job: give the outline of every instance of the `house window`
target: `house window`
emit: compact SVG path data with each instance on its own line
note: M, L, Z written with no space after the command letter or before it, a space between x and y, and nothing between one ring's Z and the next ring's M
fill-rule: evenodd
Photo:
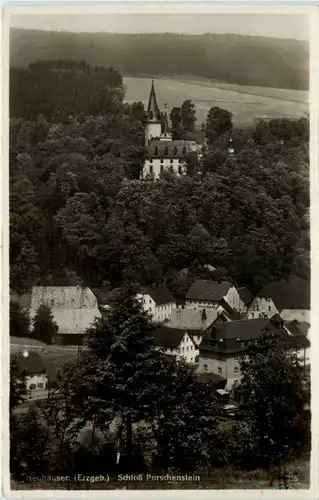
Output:
M37 387L42 389L44 385L43 383L39 383L38 382Z
M182 174L182 168L180 165L178 168L178 173L181 174Z
M173 159L171 159L170 161L171 165L173 163Z
M208 370L208 365L206 364L204 364L204 372L206 373Z
M36 389L36 384L30 384L30 390L32 390Z
M259 304L256 305L256 310L259 311Z
M234 367L234 373L237 374L238 372L238 367Z
M149 162L152 163L153 163L153 159L150 159Z
M268 311L271 311L271 306L269 304L268 309Z
M160 161L162 164L164 160L163 159L162 157Z
M218 373L221 374L222 374L222 368L220 367L218 367Z
M149 170L150 174L153 174L153 167L151 164Z
M189 351L189 347L187 345L187 353Z
M160 172L163 173L164 168L162 164L160 167Z
M253 320L254 317L254 313L252 311L251 316Z

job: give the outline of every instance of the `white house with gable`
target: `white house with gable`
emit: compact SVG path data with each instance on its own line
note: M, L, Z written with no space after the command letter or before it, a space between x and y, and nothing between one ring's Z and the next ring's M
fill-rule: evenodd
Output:
M308 281L298 278L284 281L270 283L262 288L262 290L256 295L248 309L248 318L252 319L260 317L266 317L271 318L274 314L279 313L281 317L284 321L290 321L297 320L301 322L306 322L310 323L310 285Z
M235 286L228 282L224 281L203 280L199 279L192 283L187 292L186 297L186 307L195 309L212 308L217 309L225 301L234 311L241 312L246 312L246 307L239 294Z
M136 298L141 303L142 309L150 315L153 322L160 323L170 319L171 317L172 311L176 308L176 304L173 297L171 293L166 286L159 286L157 287L147 287L137 294Z
M177 329L171 328L165 326L161 326L160 328L155 331L154 340L156 348L162 350L166 354L176 357L177 360L184 360L189 363L195 363L197 358L199 354L199 350L197 346L189 334L185 331L181 329Z

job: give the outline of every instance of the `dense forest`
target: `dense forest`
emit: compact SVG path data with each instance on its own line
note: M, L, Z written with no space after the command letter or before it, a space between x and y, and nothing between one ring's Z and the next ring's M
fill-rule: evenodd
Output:
M309 226L307 217L309 204L308 144L309 140L308 119L261 122L252 130L233 130L236 159L227 158L229 112L217 110L217 123L212 111L207 117L206 130L208 145L200 165L194 165L187 176L179 178L167 173L156 183L139 180L144 157L144 109L142 103L124 104L121 75L112 69L90 68L85 64L59 63L36 65L26 70L18 70L22 80L35 83L24 92L18 81L12 81L12 109L17 115L10 120L10 217L11 287L21 292L36 284L68 285L82 282L91 287L115 287L126 282L145 284L165 282L177 296L183 295L187 283L179 271L188 267L198 276L208 262L216 267L219 275L227 276L239 283L257 288L270 281L293 275L304 277L309 274ZM45 112L35 118L27 103L26 91L37 109ZM56 113L57 108L64 112L62 117ZM66 71L62 64L72 67Z
M308 90L309 48L307 42L300 41L225 34L181 35L169 33L151 34L136 34L74 33L11 29L10 34L10 66L22 67L39 60L84 59L92 66L115 66L123 75L156 77L162 75L171 76L194 75L201 78L239 84L291 89Z

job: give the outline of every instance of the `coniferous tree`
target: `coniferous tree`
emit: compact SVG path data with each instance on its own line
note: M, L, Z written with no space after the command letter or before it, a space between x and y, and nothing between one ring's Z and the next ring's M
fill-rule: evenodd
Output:
M182 121L181 108L175 106L171 111L170 115L171 125L172 139L175 140L180 140L182 137Z
M54 336L58 331L58 325L54 322L53 316L49 307L43 304L39 306L39 307L34 318L33 325L32 337L37 340L38 340L47 344L52 344Z
M286 485L286 467L289 460L299 455L309 447L310 430L306 407L309 401L309 393L306 389L303 369L297 358L284 344L281 336L265 332L257 341L251 342L246 356L241 359L241 365L242 379L238 389L241 400L242 415L249 426L252 444L256 460L260 467L275 470L277 479Z

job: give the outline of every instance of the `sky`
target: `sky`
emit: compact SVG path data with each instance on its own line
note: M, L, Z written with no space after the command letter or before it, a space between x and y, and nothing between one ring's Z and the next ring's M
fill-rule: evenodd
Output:
M21 15L15 14L10 16L10 27L55 31L90 32L127 33L143 33L170 32L191 34L210 33L225 33L305 40L309 39L309 17L301 14L235 14L231 13L225 14L216 13L198 14L148 14L144 13L132 14L82 14L66 14L60 15L55 14L47 15Z

